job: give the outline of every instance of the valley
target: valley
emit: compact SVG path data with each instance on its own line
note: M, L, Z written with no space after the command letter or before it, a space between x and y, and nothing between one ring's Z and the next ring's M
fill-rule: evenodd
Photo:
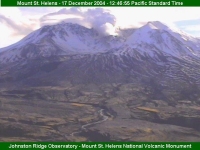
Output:
M37 87L28 89L14 90L13 91L1 90L0 96L1 104L1 112L0 119L1 133L0 140L3 141L198 141L200 137L200 129L198 125L200 121L199 110L200 112L200 104L195 102L183 100L174 102L168 101L150 99L144 88L131 84L122 85L116 84L106 84L99 86L94 85L86 85L70 86L69 88L53 87ZM65 94L67 90L69 94Z

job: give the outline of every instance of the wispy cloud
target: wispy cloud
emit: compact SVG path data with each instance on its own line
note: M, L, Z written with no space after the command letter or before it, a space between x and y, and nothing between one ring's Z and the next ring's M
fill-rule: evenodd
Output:
M8 27L13 30L13 35L26 35L34 30L32 28L30 23L30 25L28 25L23 23L19 24L16 24L13 20L2 15L0 15L0 22L4 24Z
M18 40L22 38L36 29L40 27L38 25L38 21L37 17L30 15L24 14L26 13L21 12L21 10L17 8L11 8L7 7L9 8L1 8L0 11L0 33L4 36L0 36L0 47L3 47L11 44L18 41Z

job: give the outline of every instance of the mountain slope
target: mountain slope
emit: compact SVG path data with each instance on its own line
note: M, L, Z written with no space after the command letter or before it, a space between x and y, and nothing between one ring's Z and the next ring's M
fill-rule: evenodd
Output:
M16 86L23 85L31 86L52 85L64 85L68 83L78 84L83 83L87 84L90 83L127 83L140 82L145 85L157 87L183 90L185 88L200 86L200 62L199 47L200 40L172 30L165 25L159 22L149 22L142 27L132 31L132 33L128 35L126 31L120 31L128 36L109 36L103 36L93 29L88 29L76 24L63 23L52 26L46 26L32 33L17 43L1 50L0 57L0 63L5 65L0 65L0 71L1 75L0 80L2 86L16 83Z
M57 25L51 26L45 26L38 30L30 34L19 42L8 47L0 49L1 54L0 57L0 62L4 63L17 61L24 58L35 58L39 56L48 57L54 55L61 55L78 54L95 53L100 52L104 52L120 44L124 40L120 38L116 39L113 37L102 37L98 32L93 29L89 29L82 26L76 24L66 23L63 22Z
M157 49L157 51L170 55L178 57L189 55L191 56L195 55L199 55L199 50L198 46L200 43L200 41L194 38L187 37L186 35L182 35L173 31L166 26L158 22L148 22L147 24L140 28L131 35L128 39L128 41L129 45L133 47L133 48L143 46L143 52L144 50L148 53L152 52L152 50L148 50L153 48ZM145 48L145 44L146 46L147 48Z
M0 49L1 54L0 57L0 62L4 63L17 61L23 58L35 58L39 56L48 57L54 55L62 55L85 54L103 53L115 49L128 49L133 48L138 49L138 53L146 53L150 55L155 52L173 56L177 57L188 56L199 56L200 42L198 38L194 38L186 35L175 32L165 25L157 21L158 22L148 22L147 24L136 30L130 35L128 37L118 36L103 36L93 29L89 29L82 26L76 24L66 23L61 23L56 25L50 26L45 26L38 30L30 34L26 37L17 43L12 45L5 48Z

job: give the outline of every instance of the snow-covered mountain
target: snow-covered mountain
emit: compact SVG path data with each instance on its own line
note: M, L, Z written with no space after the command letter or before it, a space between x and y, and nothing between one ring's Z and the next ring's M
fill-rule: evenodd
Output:
M68 23L62 23L50 26L45 26L29 35L17 43L5 48L0 49L0 83L16 82L31 85L43 85L56 84L61 85L67 82L76 83L88 83L129 82L144 82L146 84L153 80L162 87L166 86L176 88L182 88L178 85L186 86L193 85L200 85L200 39L188 35L180 31L176 31L159 22L149 22L145 25L137 29L118 30L116 36L110 35L103 35L94 29L89 29L76 24Z
M157 21L158 22L149 22L145 25L135 30L132 30L132 33L127 36L122 36L125 34L125 30L119 31L122 33L117 36L106 36L102 35L93 29L89 29L79 25L70 23L65 23L63 22L59 24L51 26L45 26L38 30L37 30L15 44L12 45L5 48L0 49L1 54L0 57L0 63L14 62L26 58L34 58L39 56L48 57L54 55L64 55L83 54L87 54L104 53L116 49L115 54L120 53L125 53L128 49L131 53L135 52L131 49L133 49L142 54L146 54L153 57L154 53L162 53L165 55L170 55L178 57L187 56L199 56L200 50L200 40L182 33L174 31L165 25ZM118 49L122 49L121 50L117 52Z
M127 39L127 43L133 48L143 47L140 51L145 51L146 53L150 53L153 51L161 52L167 55L170 55L179 57L187 55L199 55L200 44L199 40L186 35L174 31L165 25L159 22L148 22L147 24L140 28L136 31ZM149 47L154 47L152 48Z
M1 54L0 57L0 62L4 63L7 62L12 62L17 61L23 58L34 58L38 56L42 56L47 57L53 55L58 55L81 54L89 54L108 51L110 49L117 47L122 44L123 38L120 37L116 38L112 36L107 36L105 37L101 35L93 29L89 29L79 25L70 23L63 23L65 22L52 26L45 26L38 30L30 34L26 37L17 43L12 45L5 48L0 49Z

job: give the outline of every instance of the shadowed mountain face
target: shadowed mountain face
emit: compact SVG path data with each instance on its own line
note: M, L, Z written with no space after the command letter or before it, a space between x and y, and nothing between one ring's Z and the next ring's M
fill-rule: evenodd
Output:
M38 108L38 114L47 116L52 114L46 111L52 108L57 110L61 114L54 117L57 118L62 117L65 113L61 112L61 105L65 103L62 108L65 109L74 102L81 107L90 105L96 109L105 108L105 115L115 119L110 123L106 121L108 127L113 128L113 133L107 128L100 125L89 127L88 131L80 132L79 136L84 136L87 140L91 140L90 134L98 135L97 139L101 139L105 137L111 140L120 140L141 141L144 134L148 134L150 139L143 139L148 141L157 140L167 131L170 131L163 140L173 141L174 132L178 133L176 140L182 140L181 135L193 134L188 135L188 139L195 140L199 138L199 128L191 124L199 123L200 87L200 40L180 32L174 31L165 25L159 22L149 22L141 28L136 29L120 30L118 36L103 36L93 29L89 29L76 24L62 23L51 26L46 26L32 33L17 43L5 48L0 49L0 98L2 102L7 103L4 114L13 114L9 110L10 106L18 108L17 103L13 103L12 98L25 106L22 113L29 112L33 118L37 116L28 111L36 108L36 104L40 102L42 106L48 105L44 113L42 109ZM19 129L27 124L27 119L30 126L33 122L44 127L44 124L53 128L51 134L57 131L55 135L55 140L64 140L58 137L62 130L68 132L62 125L52 125L51 120L46 122L42 119L30 121L32 118L25 116L14 121L20 123ZM86 124L88 121L84 121L77 119L82 115L77 113L73 123L71 130L75 131L79 129L78 124ZM137 139L121 137L116 138L122 134L122 130L127 133L131 130L137 137L137 135L142 137ZM25 131L17 130L16 134L23 133L22 137L30 137L24 133L33 130L27 127ZM123 128L118 129L117 124L125 118L131 121L122 123ZM155 123L162 132L154 131L146 128L154 126ZM96 115L89 119L89 122L100 120L101 116ZM44 139L49 140L45 128L44 138L41 134L40 140ZM8 119L1 117L6 123L13 122L12 117ZM147 126L141 127L141 120L147 121ZM5 130L16 129L14 127L4 125ZM135 130L128 128L135 121ZM194 130L198 130L198 134L193 136ZM60 120L64 127L66 124L64 120ZM76 107L74 110L66 110L71 112L78 111ZM51 105L52 101L56 101L56 105ZM5 133L9 138L11 133ZM93 109L89 113L94 114ZM33 141L34 135L30 135ZM68 140L74 140L70 136ZM86 117L89 112L85 112ZM30 107L30 110L24 109ZM166 125L170 125L170 129ZM154 132L154 136L150 134Z

